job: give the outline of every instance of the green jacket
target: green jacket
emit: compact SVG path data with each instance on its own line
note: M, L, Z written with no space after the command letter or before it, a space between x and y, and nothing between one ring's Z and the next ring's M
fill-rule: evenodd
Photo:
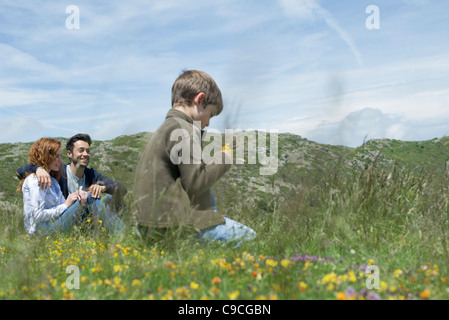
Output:
M133 191L134 198L132 210L138 225L153 228L168 228L189 226L199 230L225 223L224 217L213 211L211 203L211 187L231 166L225 163L223 152L222 164L205 164L199 156L198 151L201 151L201 130L187 114L175 109L170 109L163 124L156 131L148 143L142 155L137 168ZM179 161L184 150L184 161Z

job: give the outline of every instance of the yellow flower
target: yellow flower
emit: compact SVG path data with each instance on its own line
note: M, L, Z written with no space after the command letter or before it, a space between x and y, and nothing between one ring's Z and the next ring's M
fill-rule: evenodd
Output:
M306 292L307 288L307 284L305 282L301 281L302 282L297 283L297 288L302 292Z
M118 277L114 277L114 279L113 280L115 285L117 286L121 283L122 279Z
M116 273L122 271L123 271L123 267L120 265L114 265L113 269L115 273L116 271Z
M393 274L393 278L398 278L403 275L403 271L400 269L396 269L398 270L395 270Z
M383 291L387 290L388 286L388 284L386 282L382 281L380 281L380 289L382 293Z
M309 260L306 260L306 261L303 268L301 269L304 271L305 271L310 267L311 263Z
M240 293L239 290L237 290L233 292L228 294L228 298L231 300L235 300L239 297Z
M230 149L229 144L228 142L225 146L223 146L222 150L225 151L227 150L231 155L232 153L232 149Z
M190 288L194 290L198 290L199 288L199 284L193 281L190 283Z
M337 281L337 276L335 272L331 272L330 274L325 275L322 279L322 284L324 285L328 283L336 283Z
M140 280L136 279L135 278L132 282L131 286L136 287L142 286L142 284Z
M286 259L282 259L284 260L281 260L281 266L285 268L286 268L290 265L291 261Z
M351 270L349 274L349 280L352 282L356 282L357 280L357 279L355 275L354 271Z
M375 264L374 260L370 259L368 262L368 265L374 265Z
M278 262L272 259L268 259L267 258L266 263L269 267L273 267L277 266Z

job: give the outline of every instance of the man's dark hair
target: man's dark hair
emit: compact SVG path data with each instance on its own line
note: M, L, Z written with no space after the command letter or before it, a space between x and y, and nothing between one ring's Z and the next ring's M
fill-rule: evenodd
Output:
M90 146L92 142L92 141L89 135L87 134L76 134L69 139L66 145L66 150L68 150L73 153L73 147L75 143L76 142L80 140L83 141L87 142L89 145Z

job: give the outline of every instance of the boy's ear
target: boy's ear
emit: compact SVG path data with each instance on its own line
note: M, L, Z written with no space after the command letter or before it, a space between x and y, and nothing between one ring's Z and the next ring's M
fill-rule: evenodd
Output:
M205 93L203 92L198 93L193 99L194 105L199 106L203 102L205 98Z
M71 159L72 153L71 154L70 150L66 150L68 151L66 153L68 158Z

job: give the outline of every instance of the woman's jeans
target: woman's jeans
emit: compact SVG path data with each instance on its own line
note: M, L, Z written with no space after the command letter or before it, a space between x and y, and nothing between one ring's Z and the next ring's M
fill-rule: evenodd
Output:
M83 207L79 201L77 201L64 211L60 217L52 223L50 223L40 228L39 232L44 233L52 233L72 230L73 227L80 221L86 220L89 213L100 221L107 231L113 234L118 234L122 232L124 227L123 223L121 220L111 208L112 206L112 196L108 194L101 199L93 198L88 191L88 197Z

